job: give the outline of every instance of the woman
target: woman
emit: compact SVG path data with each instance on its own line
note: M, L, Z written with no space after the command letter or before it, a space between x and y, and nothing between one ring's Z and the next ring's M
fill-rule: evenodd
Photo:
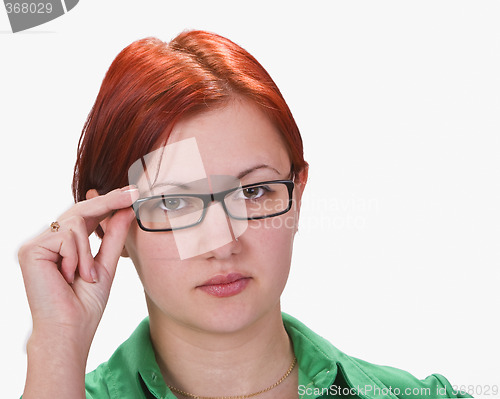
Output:
M352 396L371 397L415 396L420 397L461 397L442 376L432 375L422 382L400 370L378 366L348 357L292 317L281 313L280 299L290 268L293 240L298 224L301 197L307 181L307 164L303 158L301 137L289 109L272 79L251 55L227 39L207 32L195 31L182 33L168 44L151 38L132 43L119 54L108 71L82 134L73 182L76 205L58 218L48 230L22 247L19 256L33 319L33 332L28 344L28 370L24 397L157 398L191 397L280 398ZM109 360L84 378L87 355L108 297L119 256L131 257L144 287L149 316ZM91 255L88 237L94 230L103 240L95 259Z

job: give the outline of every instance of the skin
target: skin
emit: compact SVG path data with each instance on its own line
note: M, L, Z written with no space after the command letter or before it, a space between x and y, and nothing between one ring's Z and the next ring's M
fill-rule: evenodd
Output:
M153 233L141 231L128 207L140 194L125 190L99 197L94 189L88 192L86 201L77 205L58 219L62 227L58 233L47 232L21 248L20 259L30 304L43 302L53 285L47 284L40 288L41 266L50 270L50 279L58 282L57 291L66 293L75 306L67 306L68 301L47 300L40 310L32 306L34 321L33 335L28 346L28 377L24 397L52 397L66 393L73 398L78 391L84 397L82 382L88 350L106 303L119 255L130 256L136 267L144 288L150 316L151 335L158 363L167 383L191 393L207 396L238 395L258 391L275 383L288 368L293 358L292 346L281 321L280 298L289 273L294 236L297 229L301 197L307 178L307 170L296 177L293 208L287 213L274 218L276 228L266 228L258 221L249 221L248 227L239 238L201 254L180 261L173 232ZM263 112L246 100L236 99L226 106L181 121L175 126L168 144L195 137L207 175L236 175L248 172L241 180L243 184L289 178L291 162L284 142L280 134ZM238 294L227 298L212 297L198 287L213 276L239 272L249 278L246 288ZM208 209L205 221L201 225L185 231L197 239L220 236L232 225L216 205ZM298 366L280 386L259 398L297 398ZM88 236L98 224L104 229L104 237L100 252L95 259L91 258ZM68 381L65 387L54 393L52 381ZM42 369L52 366L55 377ZM40 248L45 248L46 254L40 259ZM67 363L67 368L56 367L63 361ZM44 380L47 390L39 391ZM196 228L202 229L203 234L196 234ZM51 355L43 348L52 347Z

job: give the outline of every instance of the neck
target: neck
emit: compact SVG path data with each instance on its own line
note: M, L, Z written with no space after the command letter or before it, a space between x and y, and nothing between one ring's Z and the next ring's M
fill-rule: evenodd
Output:
M151 337L160 369L167 384L192 394L203 396L235 396L248 394L259 391L270 386L280 379L289 367L294 357L291 343L282 322L279 302L276 307L272 309L250 325L237 331L226 333L216 333L203 331L177 323L149 305ZM280 389L276 388L269 392L270 397L277 397L276 393L297 380L297 368L296 366L287 384L283 383Z

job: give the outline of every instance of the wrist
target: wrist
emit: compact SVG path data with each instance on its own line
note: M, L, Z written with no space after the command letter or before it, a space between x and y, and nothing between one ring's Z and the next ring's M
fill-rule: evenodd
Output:
M28 358L33 357L43 357L47 354L50 354L50 357L58 357L68 359L74 365L81 365L84 370L90 348L92 338L84 338L81 334L68 332L63 329L39 330L34 329L27 343L26 348Z
M22 398L51 399L57 397L85 398L85 373L88 350L87 346L77 342L75 339L57 334L49 335L33 333L27 344L27 354L28 362L25 391Z

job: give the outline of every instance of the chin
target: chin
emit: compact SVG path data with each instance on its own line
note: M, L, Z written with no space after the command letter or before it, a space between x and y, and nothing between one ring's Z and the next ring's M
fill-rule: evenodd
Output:
M195 322L199 329L210 333L221 334L231 334L243 330L250 325L254 323L258 316L254 313L259 313L254 311L246 303L239 306L221 306L206 308L202 310L203 313L196 317Z
M251 327L261 319L277 308L278 314L280 310L278 299L277 306L271 306L265 303L252 301L244 301L236 303L229 303L225 304L221 303L216 306L205 307L196 318L196 323L200 329L213 334L230 334L240 332Z

